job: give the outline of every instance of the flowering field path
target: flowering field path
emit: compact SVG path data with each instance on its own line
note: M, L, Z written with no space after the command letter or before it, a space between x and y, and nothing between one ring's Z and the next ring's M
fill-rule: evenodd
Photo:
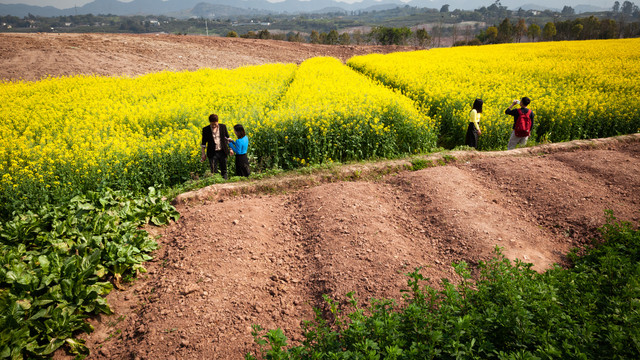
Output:
M571 248L585 243L605 221L604 209L611 209L620 220L640 221L640 137L636 134L617 138L546 145L507 152L454 152L425 159L435 166L410 172L411 163L402 160L348 165L323 173L287 176L243 183L217 185L177 197L176 206L181 214L180 220L164 228L148 228L160 244L153 261L146 266L149 271L124 289L110 292L108 299L114 314L90 319L96 330L85 337L93 359L240 359L255 347L249 330L253 323L269 328L281 327L291 341L301 340L300 321L313 317L312 307L322 307L322 293L343 301L345 293L354 291L363 304L371 298L391 297L399 299L407 281L404 274L419 266L435 288L442 277L456 281L451 262L464 260L473 265L490 257L496 245L510 258L532 262L538 271L565 260L563 256ZM353 55L398 50L375 47L331 47L277 42L178 36L84 35L0 35L0 49L0 65L0 78L37 79L47 74L55 76L78 74L142 74L166 69L177 70L282 62L298 63L313 56L332 56L345 61ZM62 351L56 352L54 359L71 359Z

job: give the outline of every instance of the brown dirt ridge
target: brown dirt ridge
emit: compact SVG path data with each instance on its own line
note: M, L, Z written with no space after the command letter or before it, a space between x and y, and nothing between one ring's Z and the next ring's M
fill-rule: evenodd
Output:
M434 166L411 172L411 159L348 165L309 175L290 175L268 179L216 185L178 196L175 204L182 217L167 227L148 229L161 245L144 273L124 290L115 290L107 297L114 314L90 319L96 331L83 337L92 351L89 359L240 359L255 348L250 332L252 324L282 329L294 343L302 339L301 321L313 318L313 307L321 307L323 293L344 302L345 293L353 291L363 304L374 298L400 298L407 279L404 275L419 266L431 285L437 287L442 278L457 280L450 263L463 260L473 265L490 258L498 245L507 257L533 263L540 272L556 263L562 264L567 251L597 235L597 228L605 222L604 209L611 209L620 220L640 221L640 134L612 138L544 145L511 151L488 152L460 151L423 157ZM389 52L407 48L359 47L332 47L282 42L166 35L62 34L0 34L0 78L34 80L47 76L61 76L77 74L135 75L164 70L193 70L203 67L229 67L275 62L300 62L315 56L332 56L342 59L369 52ZM71 357L59 350L53 358L66 359Z

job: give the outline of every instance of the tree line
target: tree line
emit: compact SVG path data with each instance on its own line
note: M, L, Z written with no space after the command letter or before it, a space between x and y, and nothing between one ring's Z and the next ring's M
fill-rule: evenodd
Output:
M562 11L509 10L497 0L490 5L473 10L450 10L450 5L444 4L439 10L406 6L382 11L367 11L305 15L269 15L263 19L245 18L232 18L216 19L194 18L182 20L164 16L148 16L82 15L47 18L30 15L23 18L12 16L0 16L0 31L79 32L111 32L144 33L160 32L178 34L194 34L278 40L333 45L365 44L429 46L470 45L530 41L577 40L623 38L640 36L640 9L631 1L615 2L609 11L591 13L579 18L572 7L564 6Z

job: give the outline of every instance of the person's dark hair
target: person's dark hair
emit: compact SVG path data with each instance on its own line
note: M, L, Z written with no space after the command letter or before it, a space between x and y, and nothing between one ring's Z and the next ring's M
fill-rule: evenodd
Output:
M473 110L474 108L477 112L478 113L482 113L483 100L478 98L475 100L473 104Z
M527 97L523 97L521 100L521 105L526 107L527 106L530 104L531 100Z
M245 136L246 136L246 134L244 128L241 124L237 124L235 125L234 126L234 131L237 132L238 137L241 138Z
M211 114L209 117L209 121L212 122L218 122L218 116L215 114Z

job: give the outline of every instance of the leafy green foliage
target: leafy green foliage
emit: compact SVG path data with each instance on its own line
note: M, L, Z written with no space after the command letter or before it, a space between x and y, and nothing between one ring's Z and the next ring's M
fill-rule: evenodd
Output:
M535 359L640 359L640 263L640 232L627 223L618 222L610 215L609 223L602 228L603 241L594 243L592 247L570 254L574 266L568 270L556 267L540 275L531 269L532 264L507 260L497 248L496 255L490 262L480 264L480 276L474 283L465 263L454 264L456 271L463 279L457 286L445 280L441 291L420 284L424 279L418 269L410 274L402 308L390 300L376 300L365 310L359 308L355 299L349 294L349 313L344 316L331 299L325 298L332 314L329 321L316 309L316 319L305 324L305 339L302 345L286 349L286 338L279 330L260 335L261 329L256 326L254 333L262 358L273 359Z
M51 354L65 344L69 351L80 356L89 354L82 340L73 338L78 331L91 332L93 327L84 320L89 314L110 313L110 309L104 297L112 290L111 278L118 286L123 277L127 278L145 270L141 263L150 259L149 253L158 246L140 226L147 223L161 225L178 218L178 212L151 188L147 196L132 200L131 194L109 190L102 193L90 192L83 196L77 196L64 205L44 205L39 211L22 213L0 225L0 358L18 359Z

